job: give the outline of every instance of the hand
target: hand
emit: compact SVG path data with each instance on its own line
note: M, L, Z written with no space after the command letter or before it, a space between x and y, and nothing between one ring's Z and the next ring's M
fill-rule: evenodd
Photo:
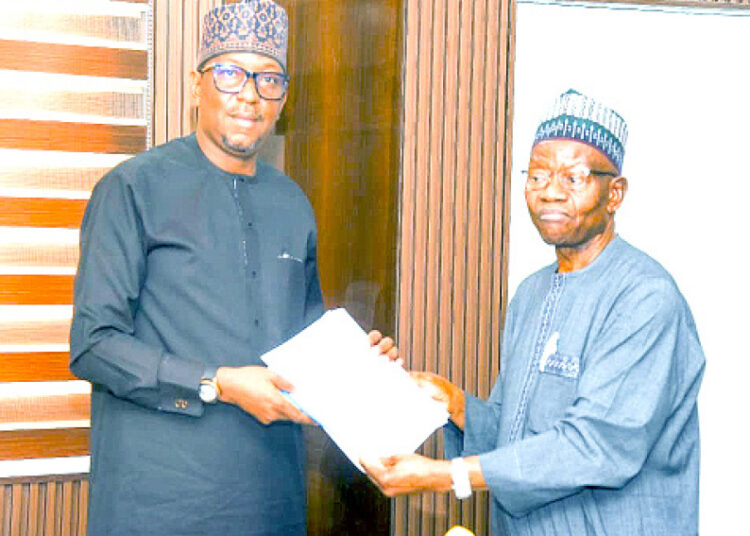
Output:
M450 462L442 460L436 460L416 454L407 454L372 460L359 460L369 477L386 496L393 497L403 494L431 491L445 492L452 489L452 481L450 469Z
M281 377L265 367L259 366L247 366L243 367L220 367L217 371L216 377L220 392L220 401L236 405L254 417L263 424L269 424L275 421L285 420L301 423L312 424L311 419L290 402L280 391L293 392L293 386Z
M465 423L465 395L464 391L442 376L427 372L418 372L412 371L410 374L412 378L421 387L429 391L434 399L446 405L446 408L450 415L451 420L463 431Z
M390 337L384 337L378 330L371 330L368 335L371 346L378 346L380 355L385 355L392 361L394 361L403 367L403 360L399 356L399 352L394 340Z

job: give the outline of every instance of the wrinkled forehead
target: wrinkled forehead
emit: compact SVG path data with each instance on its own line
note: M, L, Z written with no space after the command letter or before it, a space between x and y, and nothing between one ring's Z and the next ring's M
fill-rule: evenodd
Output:
M548 169L553 170L563 168L570 168L578 166L584 166L593 170L617 173L617 169L606 154L595 147L579 140L565 139L551 139L537 142L532 148L529 167Z

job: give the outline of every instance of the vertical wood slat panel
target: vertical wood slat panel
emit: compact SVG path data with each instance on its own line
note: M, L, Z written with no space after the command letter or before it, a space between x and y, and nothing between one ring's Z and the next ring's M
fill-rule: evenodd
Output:
M182 117L182 106L187 88L185 82L187 73L183 73L183 56L187 53L184 49L184 34L190 32L192 28L185 28L185 17L186 13L185 4L182 0L168 0L170 14L168 24L168 29L170 40L170 45L167 68L163 71L168 77L168 99L166 105L168 112L167 133L168 139L173 139L187 132L183 130Z
M29 508L28 525L27 527L29 536L37 536L39 512L39 501L40 485L37 483L31 483L29 486Z
M443 112L445 102L444 97L444 45L446 40L445 31L445 2L438 1L433 3L430 43L430 72L432 76L430 87L430 114L433 119L430 124L429 155L429 177L441 173L443 162L442 139L444 135ZM428 194L427 214L428 214L426 260L427 264L426 319L436 318L439 309L440 297L439 276L442 259L440 252L442 201L442 183L438 181L429 181L426 190ZM446 531L445 514L447 507L445 494L430 493L424 496L423 511L430 515L422 515L422 534L442 534ZM436 341L440 327L438 323L427 321L425 327L425 341ZM430 370L438 370L438 353L434 352L426 355L427 361L424 368ZM425 447L424 453L433 458L439 455L437 440L430 440Z
M154 43L153 104L153 144L157 145L187 134L193 130L195 111L191 105L191 86L189 73L195 66L195 58L198 52L200 31L203 15L209 10L222 4L222 0L199 0L195 1L177 0L161 0L154 3Z
M401 249L399 291L399 342L413 369L435 371L446 376L472 394L486 397L498 371L502 307L506 303L504 273L507 249L505 184L509 166L507 146L510 108L506 104L511 86L509 55L512 51L511 21L515 9L514 0L437 0L428 3L408 1L405 12L405 29L402 160ZM441 535L452 524L460 523L484 535L489 534L489 502L487 493L478 493L473 500L459 502L447 494L416 496L396 500L393 524L394 534L414 536ZM442 456L441 441L430 441L424 448L425 455Z
M397 338L405 356L414 356L412 344L412 318L414 263L414 235L415 163L415 137L412 130L417 121L418 110L416 106L402 106L402 139L401 176L411 180L402 180L401 191L401 221L398 296L399 308L397 328ZM418 43L420 15L419 10L420 0L407 0L405 4L404 23L404 41L402 83L403 103L416 103L418 77L411 74L417 72L419 62ZM409 534L407 528L409 498L400 498L395 500L392 510L392 534L397 535Z
M88 501L88 478L79 474L59 477L33 477L14 480L8 479L0 480L0 536L84 536L86 528L86 516Z
M467 239L470 214L468 210L470 172L470 146L476 141L471 139L471 93L473 52L472 48L473 8L475 2L480 0L461 2L459 51L459 62L457 66L457 74L459 81L458 108L460 112L456 145L458 167L457 172L453 179L456 183L455 217L457 222L455 240L456 245L455 264L455 278L453 283L454 301L454 329L453 372L452 380L462 387L468 388L467 373L467 350L471 349L470 340L467 336L467 310L470 298L467 291L467 262L471 246ZM473 511L473 500L457 502L459 516L456 521L468 525Z
M43 520L44 526L44 534L53 534L56 529L56 521L57 489L56 482L52 481L46 483L45 490L46 491L45 500L44 516Z
M418 121L416 125L416 146L428 147L427 151L416 150L416 185L414 233L415 253L413 262L414 278L414 298L412 308L412 364L418 370L424 370L429 368L425 337L427 294L427 267L429 260L427 255L429 239L427 222L423 215L429 213L429 182L428 178L430 154L430 121ZM419 79L417 101L419 115L429 116L431 91L433 76L431 58L433 50L432 43L432 10L434 2L420 2L419 53L418 75ZM429 504L429 493L410 498L409 503L408 534L429 534L429 522L431 518Z
M454 259L457 251L461 251L463 244L456 244L455 238L456 220L454 207L456 196L455 181L447 180L443 181L443 200L442 219L444 232L441 241L441 256L444 260L440 281L442 292L440 313L441 337L438 342L440 364L438 372L447 377L452 377L454 338L453 328L454 293L451 291L455 275L455 266ZM445 61L445 103L444 168L443 173L446 178L454 177L459 164L456 146L459 119L462 115L458 105L459 77L447 71L447 66L457 66L459 58L459 42L457 38L448 39ZM447 2L446 18L446 35L457 36L460 28L460 2ZM450 526L456 523L459 517L458 502L451 498L448 494L444 494L444 499L447 503L447 516L446 525Z

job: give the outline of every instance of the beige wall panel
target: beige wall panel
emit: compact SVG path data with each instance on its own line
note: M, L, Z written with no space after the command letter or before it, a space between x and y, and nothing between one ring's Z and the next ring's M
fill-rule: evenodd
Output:
M0 169L0 188L31 190L45 190L90 192L101 177L107 172L109 168L96 167L92 168L82 167L78 168L52 167L30 167L24 168L16 167Z
M45 267L74 270L78 263L79 253L77 244L43 243L34 243L28 244L6 241L0 238L0 265L17 268L34 268L41 269Z
M18 321L0 320L0 341L5 345L21 346L48 345L60 345L67 344L69 339L70 326L71 320L36 320L30 321L26 320Z
M119 42L145 43L146 37L145 20L134 13L133 16L95 15L80 13L66 13L44 12L39 8L36 9L18 9L5 13L0 20L0 30L13 31L21 30L34 35L52 35L59 39L63 36L68 37L82 37L109 40ZM83 6L77 9L85 9Z

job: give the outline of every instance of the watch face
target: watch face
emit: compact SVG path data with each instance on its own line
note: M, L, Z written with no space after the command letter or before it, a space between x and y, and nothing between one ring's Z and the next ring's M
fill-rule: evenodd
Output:
M211 403L216 402L218 397L218 393L214 385L210 383L201 383L199 390L199 396L202 401L206 403Z

